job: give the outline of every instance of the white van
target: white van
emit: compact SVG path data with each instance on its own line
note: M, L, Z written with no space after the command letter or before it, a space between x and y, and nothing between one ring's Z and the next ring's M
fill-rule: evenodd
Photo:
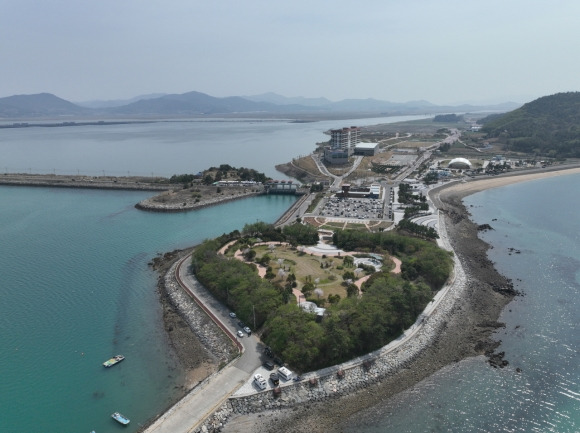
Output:
M279 375L283 377L286 380L291 380L293 376L293 374L290 370L285 367L280 367L278 370Z

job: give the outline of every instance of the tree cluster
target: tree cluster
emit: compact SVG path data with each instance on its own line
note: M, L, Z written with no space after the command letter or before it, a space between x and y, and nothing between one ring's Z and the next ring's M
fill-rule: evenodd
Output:
M487 133L487 138L497 138L506 145L506 150L522 152L558 158L580 158L580 92L566 92L540 98L506 114L490 116L480 121L484 125L482 130Z
M436 115L433 120L433 122L450 123L457 123L464 120L464 118L462 115L450 114L444 114L440 115Z
M181 183L182 184L188 184L192 182L196 179L200 177L192 174L181 174L179 175L172 175L169 180L170 183L175 184Z
M262 339L288 363L303 371L316 369L336 364L380 348L399 336L403 330L410 326L432 298L433 293L429 286L421 282L414 283L397 276L386 273L374 274L364 287L363 297L353 296L341 300L328 306L323 320L317 321L315 315L301 310L292 305L283 305L265 323Z
M387 253L401 258L402 265L414 268L417 272L408 274L408 280L415 280L419 278L428 284L434 289L438 289L442 283L440 279L446 280L451 270L452 262L448 253L440 248L435 244L424 240L391 232L384 232L372 233L353 230L336 230L333 236L333 242L340 248L346 250L364 250L379 253ZM420 268L417 261L429 263ZM425 226L418 226L427 229Z
M261 329L263 341L268 345L285 361L301 372L332 365L379 348L398 337L402 331L413 323L438 289L446 282L451 269L451 260L448 254L432 243L394 233L369 233L357 231L335 231L334 243L342 249L372 251L396 255L402 259L402 272L398 275L382 272L374 273L362 287L363 296L359 296L358 288L352 283L355 274L351 269L344 272L348 296L342 300L340 296L328 296L328 302L316 298L317 304L325 304L326 313L322 321L315 315L299 308L293 300L292 288L296 281L295 274L289 274L284 285L260 278L255 266L218 254L218 249L232 239L238 239L237 247L249 246L258 238L265 240L314 239L312 235L317 229L307 229L297 224L281 230L262 222L245 225L241 233L237 231L204 242L196 248L192 256L192 268L197 277L216 297L234 311L238 317L256 330ZM303 292L316 293L315 285L303 287ZM350 268L353 264L350 258L343 265ZM264 264L269 266L271 259L267 257ZM246 254L250 254L251 248L246 248Z
M417 236L424 239L436 239L440 237L437 232L434 228L418 224L413 222L408 219L403 219L397 223L397 228L402 231L404 231Z
M409 204L426 203L426 197L422 194L417 195L413 193L412 187L410 184L402 183L399 185L398 196L398 203Z
M173 175L170 179L170 183L190 183L195 179L201 179L202 183L206 185L210 185L215 182L225 179L245 181L254 181L264 183L271 179L264 174L255 170L243 167L237 168L231 166L227 164L222 164L218 167L211 167L204 171L198 175L188 174Z
M243 235L248 237L259 238L263 241L283 242L287 242L294 246L301 245L315 245L318 241L318 231L316 227L298 222L293 224L284 226L282 229L276 228L271 224L258 221L258 222L245 225L242 231Z

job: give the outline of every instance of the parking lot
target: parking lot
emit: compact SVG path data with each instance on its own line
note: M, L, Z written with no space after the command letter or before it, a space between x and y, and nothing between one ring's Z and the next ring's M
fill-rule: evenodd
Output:
M318 214L321 216L332 218L346 218L363 220L379 220L383 219L384 206L384 202L379 199L355 198L339 198L333 197L325 201Z

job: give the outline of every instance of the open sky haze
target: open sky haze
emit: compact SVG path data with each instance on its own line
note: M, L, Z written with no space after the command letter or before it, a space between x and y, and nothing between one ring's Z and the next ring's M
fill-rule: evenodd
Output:
M580 90L580 60L578 54L580 2L576 0L499 0L476 1L442 0L295 0L291 2L275 2L263 0L225 1L175 0L103 0L91 2L68 0L0 0L0 96L49 92L68 100L122 99L150 93L183 93L194 90L216 96L250 95L273 92L286 96L325 97L334 101L351 98L371 98L400 102L422 99L438 104L453 104L465 102L524 102L552 93Z

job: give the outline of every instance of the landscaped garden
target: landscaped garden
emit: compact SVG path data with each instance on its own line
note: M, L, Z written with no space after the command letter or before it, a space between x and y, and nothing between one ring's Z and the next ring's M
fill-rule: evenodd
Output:
M197 277L216 297L226 304L243 320L261 335L262 340L268 345L286 362L299 371L304 371L332 365L379 348L396 338L415 321L418 315L446 281L451 271L451 257L432 242L392 232L367 233L353 230L335 231L333 242L345 251L356 251L361 255L379 254L384 257L395 256L402 261L401 274L390 273L393 263L388 258L378 273L373 266L363 266L363 271L355 271L354 257L344 255L332 257L318 256L309 252L301 246L317 244L318 238L317 228L297 223L279 230L263 222L245 226L242 232L237 231L206 242L196 248L192 260L193 269ZM326 309L323 318L304 311L296 305L296 298L292 293L294 288L301 290L307 299ZM360 289L353 283L366 273L372 274ZM238 249L243 254L245 262L232 257ZM233 241L224 255L219 253L219 248ZM260 265L266 269L262 278L257 270Z

